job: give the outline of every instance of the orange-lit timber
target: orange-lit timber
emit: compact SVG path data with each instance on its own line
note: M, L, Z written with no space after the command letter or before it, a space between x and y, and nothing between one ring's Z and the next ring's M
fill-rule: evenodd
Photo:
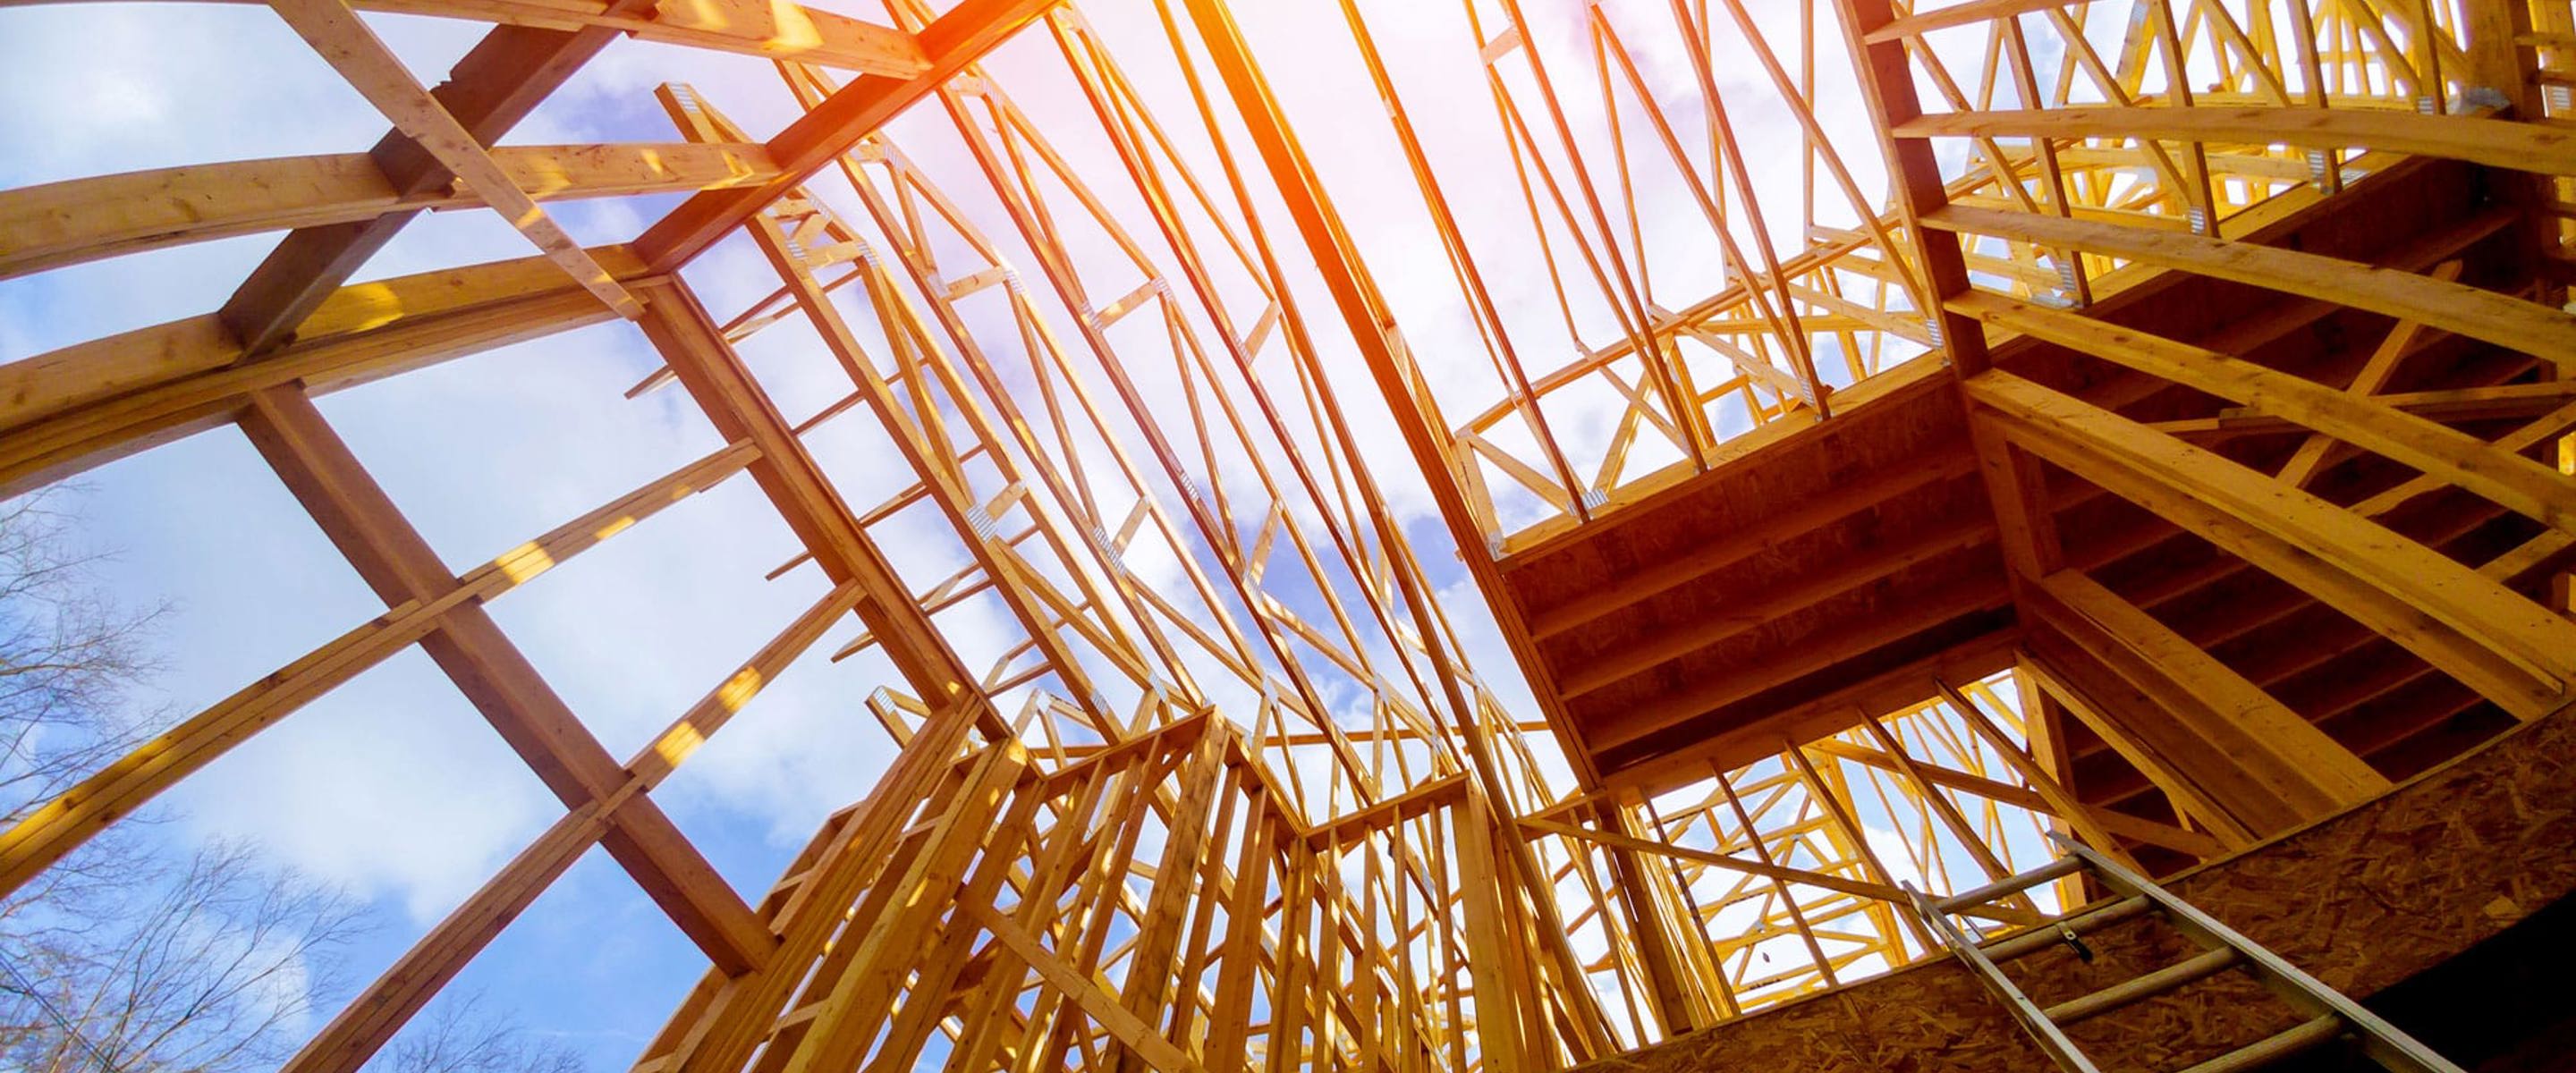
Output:
M1374 97L1404 204L1438 245L1445 279L1381 280L1273 79L1291 62L1223 0L1158 0L1115 35L1070 1L892 2L878 21L792 5L279 1L277 11L395 124L369 153L210 164L0 191L0 273L16 275L224 236L286 234L221 311L0 364L0 488L14 495L208 428L238 426L387 609L106 767L0 837L0 890L11 890L229 749L402 650L424 650L564 806L562 817L327 1024L289 1068L356 1070L588 848L599 845L707 955L709 971L639 1056L637 1071L1555 1069L1611 1057L1674 1070L1723 1054L1825 1067L1790 1042L1800 1021L1976 1068L2030 1068L2018 1035L1921 1037L1906 1003L2002 1024L1908 907L1902 885L1958 893L2042 864L2050 831L2198 892L2279 948L2341 958L2345 985L2377 989L2437 963L2575 887L2566 784L2538 781L2576 701L2574 317L2566 312L2576 149L2562 122L2576 31L2564 2L1872 0L1460 4L1446 19L1498 171L1425 131L1421 82L1385 40L1393 6L1343 0L1321 24ZM627 316L664 366L628 392L684 395L726 446L477 566L443 564L312 405L318 394ZM762 496L828 587L630 759L611 757L484 609L535 576L702 490L740 478ZM881 652L892 669L863 704L900 748L870 795L833 815L770 890L735 892L659 808L651 792L803 654ZM804 114L768 138L734 125L710 87L664 86L673 143L495 147L542 98L623 35L770 60ZM2433 831L2470 774L2519 802L2487 850L2423 843L2356 898L2452 900L2466 919L2379 947L2265 914L2262 877L2357 850L2356 824ZM538 255L368 283L348 282L421 209L504 212ZM423 88L355 13L433 14L496 24L443 84ZM689 196L625 245L576 246L539 203L655 192ZM813 339L838 396L819 406L773 396L737 348L768 332ZM1409 540L1395 489L1421 483L1486 605L1458 601ZM766 268L752 304L711 310L690 283L701 253L737 235ZM899 481L855 499L814 446L835 426L863 428ZM2155 1053L2207 1057L2271 1032L2219 996ZM1525 712L1471 668L1459 619L1486 611L1535 696ZM2070 879L1985 906L1989 924L2029 923L2097 893ZM1407 335L1454 309L1465 332Z

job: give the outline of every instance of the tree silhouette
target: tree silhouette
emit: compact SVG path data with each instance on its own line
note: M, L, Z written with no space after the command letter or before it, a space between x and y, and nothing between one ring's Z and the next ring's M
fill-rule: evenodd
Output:
M350 944L375 923L370 909L335 888L268 863L252 844L223 841L187 849L151 836L167 810L121 821L0 902L0 1069L38 1073L231 1073L270 1069L289 1056L347 990L344 969ZM0 829L9 828L83 777L136 747L169 720L161 712L136 712L130 694L161 668L151 645L167 606L128 607L113 600L95 571L109 556L82 546L70 493L57 488L0 504ZM484 1010L474 995L448 996L371 1064L390 1073L580 1073L579 1056Z

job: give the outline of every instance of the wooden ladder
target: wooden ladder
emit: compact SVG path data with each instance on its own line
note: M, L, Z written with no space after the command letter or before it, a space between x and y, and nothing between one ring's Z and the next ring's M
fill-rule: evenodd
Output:
M2308 1019L2287 1030L2188 1068L2181 1073L2244 1073L2341 1038L2351 1038L2382 1067L2402 1073L2464 1073L2460 1069L2360 1005L2145 878L2056 832L2048 836L2066 854L2042 867L1937 901L1905 883L1915 911L2067 1073L2101 1073L2098 1067L2066 1037L2061 1026L2137 1003L2232 968L2242 968ZM2202 954L2048 1008L2039 1006L2002 972L1998 965L2063 942L2084 951L2081 934L2154 912L2202 949ZM2077 872L2088 872L2118 897L1995 939L1972 936L1953 921L1953 915Z

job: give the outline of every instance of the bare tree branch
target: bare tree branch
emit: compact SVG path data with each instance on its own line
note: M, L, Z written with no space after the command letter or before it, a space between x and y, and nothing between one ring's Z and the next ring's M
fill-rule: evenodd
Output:
M0 901L0 1070L30 1073L242 1073L273 1068L299 1045L317 1016L346 997L345 957L375 918L368 907L332 887L268 864L251 844L218 841L188 851L127 819ZM14 824L71 785L141 743L168 720L161 712L136 712L129 695L161 669L152 644L167 606L127 607L115 601L94 571L113 556L79 545L67 494L57 489L0 503L0 828ZM416 1025L375 1063L396 1073L580 1073L574 1052L481 1011L476 997L444 999L438 1015Z

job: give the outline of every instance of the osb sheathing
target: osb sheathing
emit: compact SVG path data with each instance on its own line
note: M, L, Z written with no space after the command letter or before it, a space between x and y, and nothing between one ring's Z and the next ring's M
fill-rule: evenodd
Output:
M2440 962L2576 888L2576 714L2564 709L2362 807L2169 881L2171 890L2333 986L2362 998ZM1593 1064L1588 1069L1670 1072L1711 1070L1884 1071L2029 1071L2053 1068L1984 988L1954 959L1943 958ZM2232 972L2071 1028L2070 1036L2106 1070L2172 1072L2294 1024L2288 1010L2247 977ZM2091 936L2098 960L2087 966L2062 947L2021 959L2006 969L2041 1005L2059 1002L2179 960L2193 950L2162 921L2146 917Z

